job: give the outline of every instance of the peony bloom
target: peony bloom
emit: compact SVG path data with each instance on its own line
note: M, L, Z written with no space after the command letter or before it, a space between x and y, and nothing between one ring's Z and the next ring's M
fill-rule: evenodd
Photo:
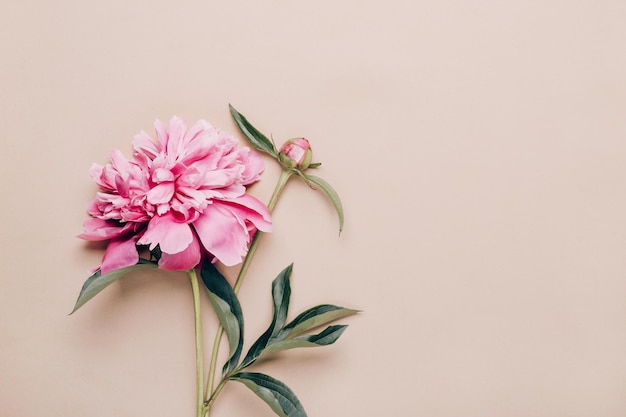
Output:
M258 200L246 193L246 186L258 180L263 169L263 164L259 156L247 148L237 149L237 140L203 120L199 121L189 129L181 119L173 116L168 128L160 121L155 121L156 143L143 131L134 137L134 155L129 161L116 149L110 153L110 162L104 166L94 164L89 173L101 189L90 203L87 212L93 217L84 223L85 232L78 236L86 240L110 240L100 268L103 273L136 264L139 259L137 245L146 245L151 250L160 249L159 267L169 270L185 270L193 268L206 256L230 266L238 264L246 253L251 237L257 229L266 232L272 230L268 208Z
M279 157L281 162L288 167L303 170L307 169L311 163L312 153L311 147L309 141L305 138L295 138L286 142L280 149Z

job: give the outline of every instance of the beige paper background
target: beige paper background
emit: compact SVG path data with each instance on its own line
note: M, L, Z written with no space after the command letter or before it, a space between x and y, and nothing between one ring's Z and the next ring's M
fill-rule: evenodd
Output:
M626 193L626 3L620 0L474 1L293 1L25 1L0 3L0 121L2 145L1 173L0 415L4 417L47 416L191 416L194 412L193 324L190 290L184 275L138 274L115 283L73 316L67 316L89 269L99 263L102 251L76 239L95 189L86 172L93 161L104 163L112 147L129 155L133 134L175 114L191 122L201 117L235 133L226 105L230 102L279 142L294 136L308 136L322 167L318 172L339 190L346 208L346 231L337 238L335 213L323 197L294 180L275 212L275 233L266 236L241 294L249 338L263 331L270 313L268 291L271 278L291 261L295 261L293 312L323 301L364 309L337 344L325 349L289 352L256 368L290 384L311 416L551 417L578 416L611 417L626 416ZM230 383L216 405L214 416L273 416L272 412L242 386ZM265 177L251 192L266 201L279 172L268 161ZM215 333L215 320L206 318L207 339Z

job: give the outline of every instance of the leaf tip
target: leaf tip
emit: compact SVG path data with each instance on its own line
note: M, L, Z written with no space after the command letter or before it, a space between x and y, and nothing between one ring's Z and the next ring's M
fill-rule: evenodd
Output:
M79 296L79 300L77 300L72 310L68 315L69 316L75 313L78 309L84 305L84 301L83 303L80 302L80 298Z

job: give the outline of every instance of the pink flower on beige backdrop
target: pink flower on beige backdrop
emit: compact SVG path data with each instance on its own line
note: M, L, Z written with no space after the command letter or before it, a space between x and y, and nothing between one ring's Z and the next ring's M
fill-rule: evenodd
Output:
M187 270L198 265L204 254L229 266L238 264L247 252L251 237L256 229L267 232L271 230L270 215L265 205L246 193L246 186L258 180L264 167L259 155L248 148L237 149L238 140L201 119L189 129L180 118L172 117L168 128L159 120L155 121L156 142L144 131L135 136L133 157L128 161L118 149L111 152L109 164L103 165L94 164L89 172L101 190L89 205L88 212L93 218L84 222L85 232L79 236L87 240L110 240L100 268L102 274L138 263L139 255L135 245L148 245L151 251L158 245L161 252L159 267L170 270Z
M248 370L260 357L295 348L326 346L334 343L346 329L347 325L331 325L316 333L317 329L342 318L356 314L357 310L326 304L312 306L287 323L291 290L290 277L294 265L287 266L272 282L273 318L268 328L243 356L244 316L237 294L252 260L263 232L271 231L270 215L289 178L299 177L312 187L324 193L338 212L340 232L343 226L343 209L338 195L326 181L304 171L319 167L321 163L311 163L312 151L307 138L290 139L279 149L231 106L231 114L237 126L253 148L270 156L281 166L281 174L267 206L247 193L247 186L259 180L264 165L259 155L248 148L239 148L235 138L201 120L188 129L180 118L173 116L167 128L160 120L155 121L156 141L144 132L137 133L133 142L134 152L129 160L118 150L113 150L106 165L93 164L90 174L100 189L88 206L89 219L84 222L84 232L78 237L93 241L109 241L101 264L84 283L72 313L112 283L134 270L157 267L172 271L185 270L190 281L193 296L196 363L196 417L207 417L226 382L236 381L245 385L282 417L307 417L302 404L286 384L268 375ZM200 282L220 324L214 339L208 374L205 375ZM230 353L219 377L216 371L222 334L227 336ZM218 270L219 263L230 267L240 263L241 267L233 286Z

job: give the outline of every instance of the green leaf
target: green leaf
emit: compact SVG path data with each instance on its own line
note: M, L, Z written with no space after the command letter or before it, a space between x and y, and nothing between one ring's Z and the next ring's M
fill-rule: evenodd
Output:
M311 330L315 328L339 319L356 314L360 311L349 309L333 305L323 304L311 308L300 314L282 329L277 338L282 339L290 338Z
M157 260L156 261L158 262L160 259L162 255L162 252L159 245L156 245L151 251L150 249L151 259Z
M263 334L251 347L243 361L239 369L243 369L253 363L267 345L270 339L278 334L284 325L286 321L288 310L291 291L289 280L292 272L293 264L291 264L280 273L272 283L273 309L273 316L271 324Z
M231 380L239 381L248 387L259 397L270 406L270 407L279 417L306 417L306 413L303 408L300 402L293 392L283 383L267 375L259 373L239 373L230 377Z
M243 343L244 322L242 310L237 297L231 286L225 278L210 261L205 261L202 266L201 271L201 276L208 291L209 299L227 336L229 342L230 356L223 368L223 374L224 376L236 368L238 362L242 351Z
M302 336L283 340L271 341L259 356L275 352L302 347L313 347L324 346L332 344L340 337L347 327L347 325L335 325L328 327L318 334L307 336Z
M320 164L322 163L311 163L308 167L308 168L313 169L317 168L322 165Z
M291 292L290 282L290 278L293 268L293 264L291 264L278 275L272 283L273 313L273 323L268 330L271 330L271 337L275 336L285 324L288 312Z
M86 280L81 290L73 310L70 314L72 314L76 311L88 301L109 285L120 278L129 273L136 270L148 268L157 268L157 264L144 259L140 259L138 264L118 269L103 275L102 276L101 271L97 271Z
M312 183L319 187L326 195L329 198L338 214L339 222L339 230L341 234L343 228L344 222L344 216L342 204L340 199L338 195L331 185L321 178L311 175L305 175L308 180Z
M277 159L278 153L273 143L264 135L259 131L241 114L231 105L229 104L230 112L236 124L242 133L253 147L258 150L267 153Z

